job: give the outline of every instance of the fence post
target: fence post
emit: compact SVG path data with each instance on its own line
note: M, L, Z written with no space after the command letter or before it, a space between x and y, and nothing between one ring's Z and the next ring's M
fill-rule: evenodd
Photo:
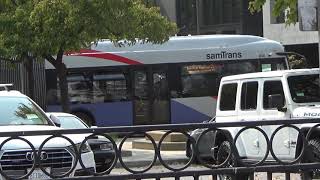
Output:
M271 172L267 172L267 180L272 180L272 173Z

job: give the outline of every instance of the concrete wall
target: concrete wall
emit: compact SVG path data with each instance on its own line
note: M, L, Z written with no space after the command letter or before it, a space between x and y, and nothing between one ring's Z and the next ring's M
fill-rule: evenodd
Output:
M285 45L304 44L314 43L318 43L318 35L317 31L309 31L311 32L304 31L300 31L299 28L299 22L294 25L287 26L287 28L285 24L271 24L271 11L270 0L266 0L266 2L263 8L263 27L264 37L278 41Z

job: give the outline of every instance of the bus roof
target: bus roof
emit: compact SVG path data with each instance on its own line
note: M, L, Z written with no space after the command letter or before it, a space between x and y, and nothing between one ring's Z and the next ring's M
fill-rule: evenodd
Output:
M180 36L172 37L166 42L162 44L154 44L148 43L142 44L138 42L134 45L130 46L127 45L122 47L116 46L111 42L107 40L101 41L91 47L91 49L84 49L77 53L69 54L64 56L63 60L67 67L68 68L81 68L94 67L117 66L131 65L152 64L181 63L189 63L234 60L244 60L255 59L274 58L285 57L275 54L278 52L284 52L284 47L278 42L257 36L245 35L199 35L197 36ZM46 62L46 69L53 69L53 66Z
M135 51L169 51L187 49L192 49L215 48L225 48L232 47L240 45L261 42L271 42L277 44L281 47L280 43L263 38L258 36L246 35L198 35L194 36L176 36L172 37L166 42L162 44L142 43L138 41L135 45L129 46L127 45L119 47L114 45L115 44L107 40L101 41L96 45L92 45L92 49L103 52L112 52Z

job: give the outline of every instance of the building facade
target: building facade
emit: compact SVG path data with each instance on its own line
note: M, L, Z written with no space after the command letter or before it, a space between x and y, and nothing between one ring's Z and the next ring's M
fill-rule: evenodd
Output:
M262 20L262 13L251 14L248 10L248 0L154 0L155 4L160 7L161 13L166 16L171 20L177 23L179 30L178 35L199 34L246 34L262 36L263 35Z
M285 23L285 12L280 16L276 18L272 15L272 11L274 3L274 0L267 0L263 8L263 31L264 37L278 41L282 43L285 47L286 51L292 51L296 52L305 56L307 60L308 67L318 67L319 58L318 53L318 31L299 31L299 22L295 23L297 24L287 25Z

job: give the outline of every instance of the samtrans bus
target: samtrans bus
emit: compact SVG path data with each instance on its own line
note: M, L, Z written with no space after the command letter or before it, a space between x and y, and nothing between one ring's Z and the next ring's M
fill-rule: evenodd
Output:
M236 74L287 69L288 65L285 57L276 54L280 52L284 52L284 48L280 43L260 37L245 35L202 35L200 36L181 36L173 37L164 44L137 43L131 46L116 46L110 41L100 41L89 49L84 49L77 53L66 55L62 58L68 69L68 86L71 111L90 124L100 126L112 126L154 124L172 124L198 122L210 119L215 116L216 100L220 80L223 76ZM47 111L62 111L59 102L59 91L57 86L58 80L52 65L46 62Z

